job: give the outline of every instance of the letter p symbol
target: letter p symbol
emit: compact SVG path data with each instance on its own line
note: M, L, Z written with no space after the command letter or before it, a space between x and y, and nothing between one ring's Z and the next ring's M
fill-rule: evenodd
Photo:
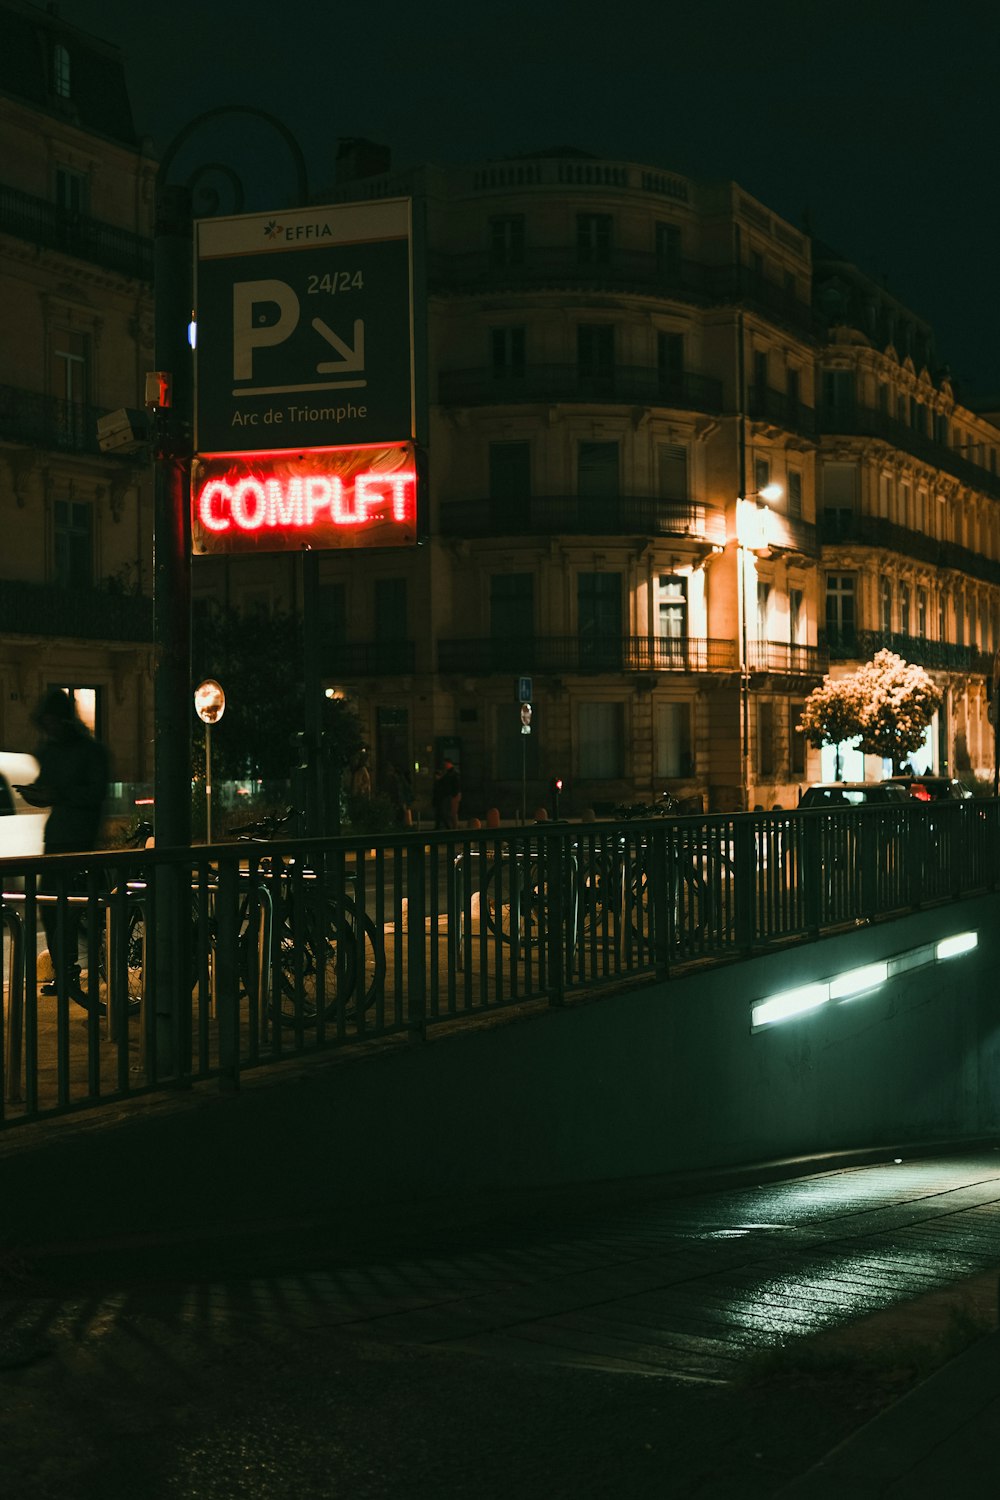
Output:
M253 378L253 353L255 348L280 344L291 336L298 324L300 308L298 299L292 288L284 282L276 279L234 283L233 289L233 380L249 380ZM278 318L272 322L261 310L269 304L278 308Z

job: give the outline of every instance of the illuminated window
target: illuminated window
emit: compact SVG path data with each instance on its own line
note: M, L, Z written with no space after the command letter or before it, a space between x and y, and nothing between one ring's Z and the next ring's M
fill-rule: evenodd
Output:
M57 499L53 506L53 581L62 588L71 589L91 588L93 581L93 519L92 508L88 503Z
M59 98L69 99L71 94L71 65L69 52L63 45L57 43L53 48L52 61L53 90Z
M657 633L660 640L679 641L687 636L687 577L661 574L658 581Z
M579 262L587 264L609 264L611 257L612 235L612 215L585 213L577 215L577 255Z
M771 470L770 460L762 457L755 457L753 466L754 490L758 495L770 484Z
M50 684L50 690L57 690L65 692L73 703L77 716L88 729L99 738L104 738L103 713L103 690L97 687L71 686L64 683Z

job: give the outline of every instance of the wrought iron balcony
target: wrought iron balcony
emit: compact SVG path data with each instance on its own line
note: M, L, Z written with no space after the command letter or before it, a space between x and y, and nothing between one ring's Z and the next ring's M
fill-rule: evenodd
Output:
M721 380L688 371L667 376L654 367L616 367L603 371L586 372L574 364L548 365L531 364L520 367L439 372L439 401L446 405L508 404L530 402L596 402L687 409L719 414L723 409Z
M153 638L153 603L149 597L107 592L96 589L69 589L57 585L0 579L0 631L6 634L112 641L150 642Z
M833 661L869 661L879 650L888 649L907 661L929 669L943 669L987 674L991 671L993 656L973 645L960 645L892 632L858 631L851 632L820 632L820 641Z
M356 642L326 641L323 646L321 671L326 675L366 676L410 675L415 670L415 644L411 639Z
M862 436L878 438L975 488L1000 499L1000 476L960 456L945 444L880 411L852 401L821 404L818 415L821 434Z
M0 184L0 231L143 281L152 283L153 267L152 241L133 232L78 213L14 188Z
M751 385L749 392L748 406L750 419L769 422L783 427L786 431L809 437L814 436L816 431L816 414L813 409L804 405L787 393L758 385Z
M823 648L783 642L749 640L747 654L749 667L752 672L786 676L799 676L818 679L827 672L829 665L829 653Z
M609 291L630 292L701 305L744 303L801 332L811 332L814 321L811 305L801 300L796 293L748 267L731 265L715 266L666 254L608 246L583 257L575 245L541 247L525 245L494 252L436 253L430 257L430 285L433 292L467 291L530 291L553 287L593 287Z
M97 437L97 422L107 409L79 403L63 401L38 393L7 386L0 386L0 441L28 444L38 448L95 455L100 453ZM125 458L134 463L134 455L110 454L103 456L113 461Z
M528 496L511 500L486 499L445 502L440 507L440 534L453 537L580 534L614 536L668 537L687 540L706 547L725 544L725 517L722 508L688 501L641 496Z
M739 667L735 641L686 637L606 636L588 637L519 636L499 638L485 637L444 640L438 641L438 667L441 672L477 676L532 672L548 674L573 673L591 674L676 672L681 673L733 672Z
M844 511L830 511L820 518L818 529L822 546L853 544L884 549L925 562L936 570L946 568L989 583L1000 585L1000 563L968 549L895 524L882 517L859 515Z

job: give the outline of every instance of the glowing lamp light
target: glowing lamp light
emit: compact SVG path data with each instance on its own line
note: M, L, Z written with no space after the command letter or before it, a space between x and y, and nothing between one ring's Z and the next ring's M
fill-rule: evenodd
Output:
M772 997L754 1006L752 1010L752 1026L756 1029L817 1008L828 1001L830 994L829 983L808 984Z
M978 932L965 932L937 942L936 948L936 956L938 960L946 959L961 955L975 949L978 945Z
M888 978L888 961L882 961L863 966L839 975L830 981L830 1000L846 1000L867 993L885 983Z

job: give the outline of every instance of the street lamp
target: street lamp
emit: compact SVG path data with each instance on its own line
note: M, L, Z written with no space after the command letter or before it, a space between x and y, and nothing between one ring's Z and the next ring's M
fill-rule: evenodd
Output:
M742 802L744 810L749 810L750 758L750 664L748 619L748 595L756 580L755 558L770 553L770 512L767 505L778 501L783 495L783 488L778 482L770 482L758 491L737 498L736 508L737 574L738 602L740 621L740 685Z

